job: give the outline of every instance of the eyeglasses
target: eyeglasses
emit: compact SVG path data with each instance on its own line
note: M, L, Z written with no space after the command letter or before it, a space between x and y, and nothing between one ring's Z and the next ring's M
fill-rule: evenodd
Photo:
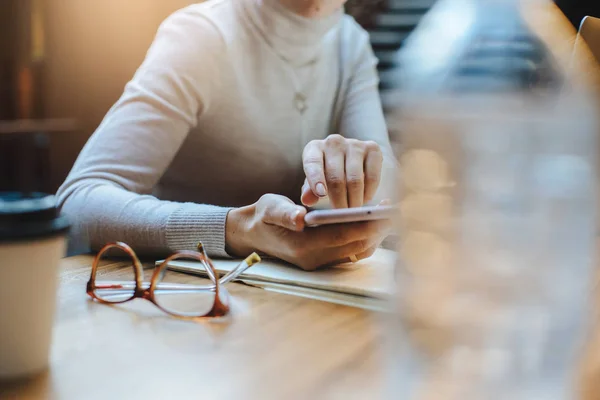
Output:
M260 257L254 252L230 272L219 278L212 262L205 252L201 243L198 244L198 251L183 251L175 253L166 259L155 268L150 282L144 282L143 267L136 254L126 243L116 242L105 245L94 259L90 278L87 284L87 294L96 301L105 304L121 304L139 298L149 300L161 310L178 318L193 320L209 317L223 317L230 311L228 291L222 286L235 279L251 266L261 261ZM171 263L176 260L187 260L198 261L197 269L200 274L186 274L172 268ZM115 261L114 257L122 258L127 261Z

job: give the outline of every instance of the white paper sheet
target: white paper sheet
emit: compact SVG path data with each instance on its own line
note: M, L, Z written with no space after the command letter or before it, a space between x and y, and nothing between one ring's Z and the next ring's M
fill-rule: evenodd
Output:
M354 264L346 264L312 272L307 272L279 261L267 259L247 270L239 279L249 284L270 290L344 304L357 306L371 309L380 307L372 299L386 299L393 288L393 273L396 256L395 252L378 248L376 253L371 257ZM203 269L198 262L177 260L170 263L171 268L189 273L202 273ZM239 260L212 260L220 275L229 272L239 264Z

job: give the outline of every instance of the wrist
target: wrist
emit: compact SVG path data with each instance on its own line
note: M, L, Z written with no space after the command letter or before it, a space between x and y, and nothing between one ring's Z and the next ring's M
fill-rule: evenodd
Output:
M254 251L250 232L252 225L252 220L255 213L255 205L252 205L233 209L227 214L225 238L226 246L226 252L233 257L246 257Z

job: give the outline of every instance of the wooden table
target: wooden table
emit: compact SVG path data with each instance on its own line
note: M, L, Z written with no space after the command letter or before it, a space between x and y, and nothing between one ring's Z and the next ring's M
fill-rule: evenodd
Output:
M85 293L85 285L89 277L92 259L89 255L62 260L57 314L50 371L33 380L0 387L0 398L31 399L174 399L178 398L235 399L353 398L360 399L381 397L382 390L380 336L377 315L358 309L273 293L239 284L230 284L228 288L233 298L232 316L225 321L198 323L180 321L164 314L148 302L137 300L125 306L106 306L90 301Z
M136 400L190 398L217 399L375 399L384 397L385 388L382 316L358 309L269 292L239 284L230 284L228 288L233 298L232 316L224 320L198 323L181 321L164 314L147 301L137 300L126 305L108 306L91 301L85 293L85 285L89 277L92 259L90 255L64 259L61 265L58 304L50 369L40 376L24 381L0 385L0 399L121 399ZM600 371L600 340L590 343L590 357L586 361L586 400L597 400L600 389L597 378Z

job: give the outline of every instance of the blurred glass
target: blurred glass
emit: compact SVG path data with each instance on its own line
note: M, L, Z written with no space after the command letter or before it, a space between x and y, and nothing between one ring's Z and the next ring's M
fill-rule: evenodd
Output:
M586 332L594 258L596 218L596 120L592 100L583 89L571 83L545 45L524 23L519 10L525 1L507 0L440 1L408 40L401 54L400 90L394 95L396 111L390 123L401 131L401 146L398 156L401 166L400 263L398 267L396 313L388 329L393 343L389 381L394 394L408 400L533 400L559 400L576 398L575 375L580 349Z

